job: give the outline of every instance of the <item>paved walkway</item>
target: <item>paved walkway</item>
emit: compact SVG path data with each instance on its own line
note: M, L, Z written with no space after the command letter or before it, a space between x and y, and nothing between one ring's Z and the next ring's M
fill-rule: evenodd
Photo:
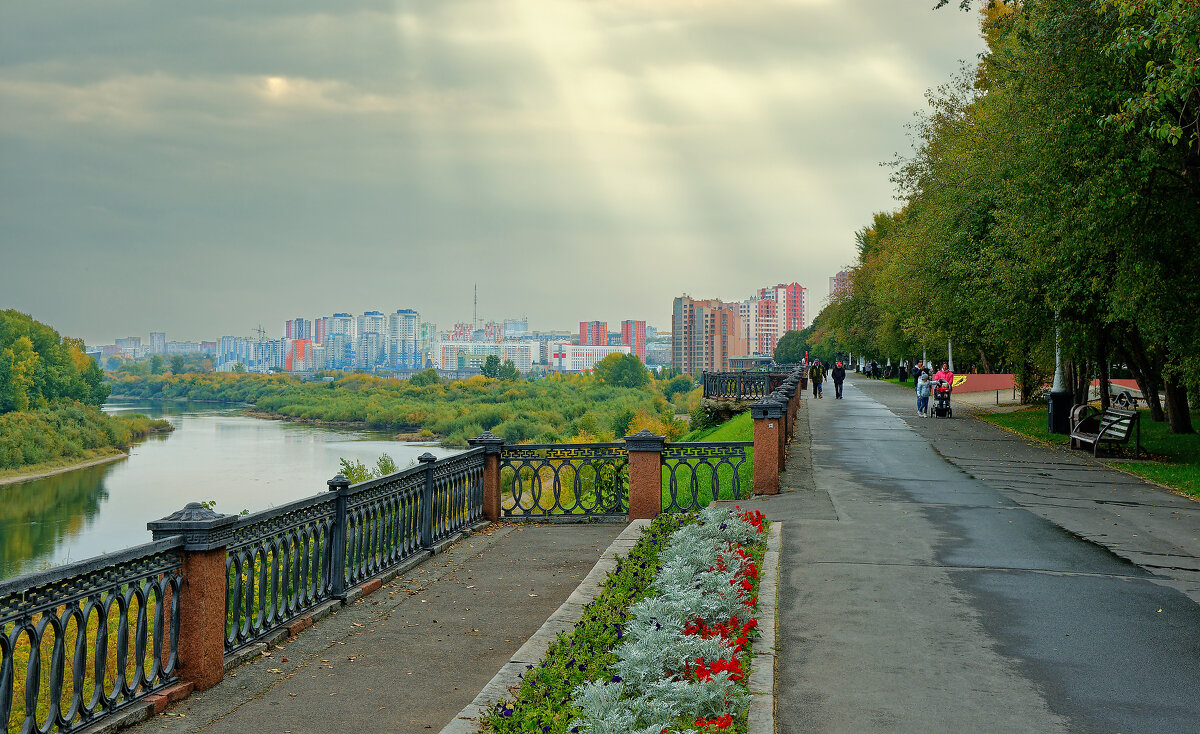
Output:
M786 524L783 559L778 716L781 732L1196 732L1200 725L1200 542L1200 505L1064 450L1037 447L1009 433L964 416L951 420L917 419L911 392L888 384L851 379L843 399L806 400L811 452L798 440L789 459L784 494L755 504Z
M495 674L573 591L625 525L617 524L554 525L493 525L315 625L259 661L236 668L216 687L195 695L132 730L138 734L157 732L232 734L259 732L278 734L437 732L474 698Z

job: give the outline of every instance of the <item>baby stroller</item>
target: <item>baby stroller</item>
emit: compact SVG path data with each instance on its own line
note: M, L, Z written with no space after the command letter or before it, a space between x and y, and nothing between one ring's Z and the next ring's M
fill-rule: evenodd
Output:
M952 385L945 380L936 380L933 385L932 395L933 399L932 415L939 418L952 418L953 414L952 408L950 404L950 399L952 391Z

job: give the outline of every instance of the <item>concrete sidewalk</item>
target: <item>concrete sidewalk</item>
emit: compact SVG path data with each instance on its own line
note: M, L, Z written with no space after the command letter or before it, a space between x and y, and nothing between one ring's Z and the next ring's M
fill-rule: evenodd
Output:
M259 660L232 670L218 686L193 696L131 730L140 734L154 732L252 733L294 734L438 731L464 707L578 585L625 524L540 525L494 524L301 633Z
M911 392L892 385L851 378L843 400L807 400L780 495L753 504L790 528L783 555L777 708L781 732L1142 732L1195 732L1200 715L1200 609L1193 597L1200 505L1079 456L1037 446L964 414L952 420L917 419ZM810 452L803 448L803 427L811 433Z

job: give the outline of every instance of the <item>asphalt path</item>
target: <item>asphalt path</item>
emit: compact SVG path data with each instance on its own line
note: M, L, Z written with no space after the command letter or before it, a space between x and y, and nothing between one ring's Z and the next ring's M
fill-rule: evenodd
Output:
M915 401L895 386L850 380L843 399L806 400L806 417L783 479L784 493L756 505L786 525L781 583L778 721L782 732L1198 732L1200 728L1200 609L1195 599L1196 538L1200 517L1196 503L1064 452L1046 453L965 416L939 421L915 418ZM1159 551L1177 558L1164 564ZM813 437L805 448L803 430Z

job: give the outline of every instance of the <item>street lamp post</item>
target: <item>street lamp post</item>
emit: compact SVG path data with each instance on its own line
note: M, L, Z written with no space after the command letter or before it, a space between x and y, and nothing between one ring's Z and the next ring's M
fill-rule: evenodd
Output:
M1048 402L1048 429L1050 433L1061 434L1070 434L1070 415L1072 396L1070 390L1067 388L1062 366L1060 332L1058 321L1058 314L1056 311L1055 320L1055 354L1056 364L1054 377Z

